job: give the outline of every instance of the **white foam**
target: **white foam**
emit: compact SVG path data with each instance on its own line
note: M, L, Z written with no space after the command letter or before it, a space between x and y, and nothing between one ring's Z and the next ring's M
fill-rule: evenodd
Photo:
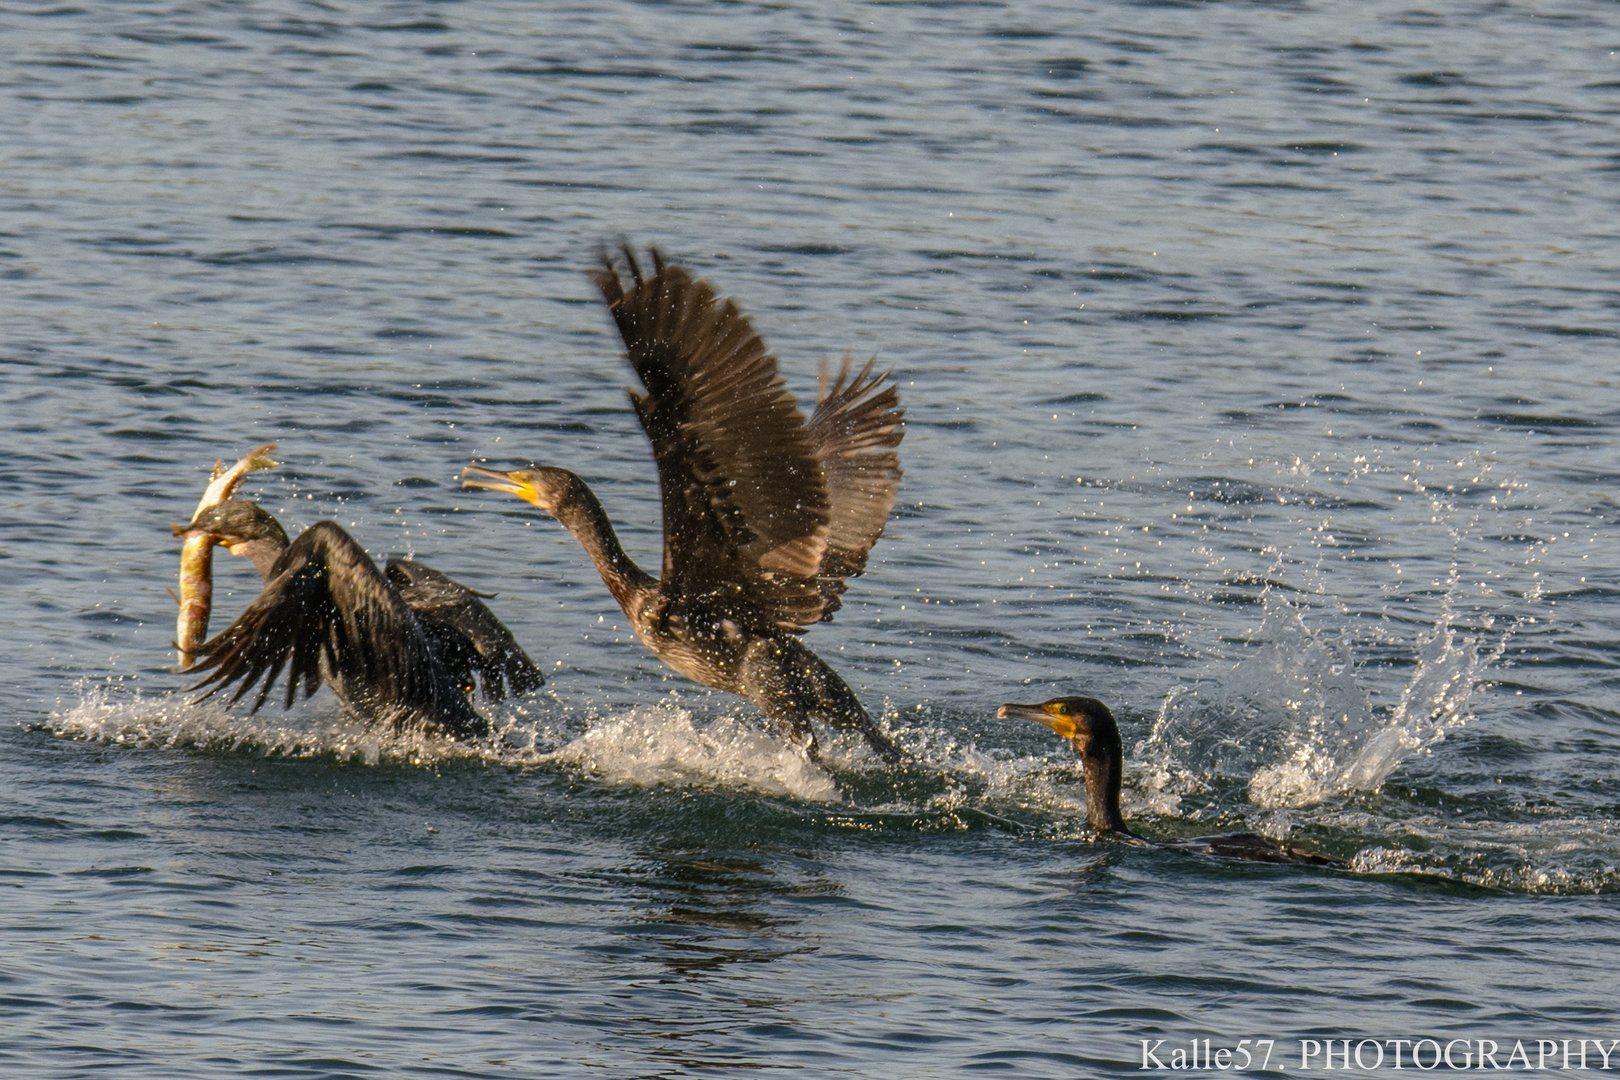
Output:
M132 747L194 750L298 758L330 757L359 764L427 765L446 760L478 760L515 767L553 764L584 771L609 783L736 788L821 802L838 802L842 795L828 771L807 761L796 745L760 728L760 719L723 716L700 725L689 710L667 703L588 720L585 732L553 730L520 705L503 707L493 719L494 733L486 739L461 741L419 728L373 729L343 713L324 694L285 713L271 705L252 715L242 706L228 708L215 697L197 701L179 692L147 697L95 686L81 689L80 701L50 717L48 728L60 737ZM859 754L834 740L829 757L854 759Z
M1255 773L1248 785L1249 800L1262 808L1304 807L1319 803L1334 793L1335 787L1322 781L1316 769L1298 761L1290 761L1264 767Z
M1421 874L1484 886L1541 894L1579 894L1613 892L1620 888L1620 868L1615 861L1620 825L1608 819L1567 816L1529 821L1465 820L1419 817L1402 821L1402 830L1430 850L1380 846L1368 847L1357 853L1352 864L1357 872Z
M795 745L761 729L757 722L722 716L699 726L690 711L671 704L636 707L625 713L593 720L585 733L543 759L586 771L605 782L643 786L685 786L737 788L819 802L839 802L842 796L830 773L807 760Z
M244 707L232 711L214 697L197 701L178 691L149 697L138 692L125 697L104 688L85 689L76 705L51 715L48 728L60 737L125 746L161 749L192 749L216 752L254 752L268 756L302 758L326 756L373 765L383 762L425 764L451 757L486 757L498 752L492 745L458 743L447 736L411 728L401 731L369 730L358 721L339 712L304 706L285 713L271 707L249 715Z

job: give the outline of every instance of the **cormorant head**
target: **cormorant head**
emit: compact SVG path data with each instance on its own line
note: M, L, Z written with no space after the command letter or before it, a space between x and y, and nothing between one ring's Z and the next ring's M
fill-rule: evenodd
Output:
M463 487L482 488L509 493L527 501L548 512L556 514L583 484L575 474L565 469L546 466L510 472L501 472L470 465L462 473Z
M1088 697L1060 697L1036 705L1004 704L998 709L998 717L1029 719L1044 724L1069 740L1081 759L1086 779L1088 825L1099 834L1130 834L1120 810L1123 763L1122 745L1117 724L1108 707L1097 699Z
M1028 719L1044 724L1068 740L1083 760L1111 756L1117 759L1123 754L1118 726L1111 712L1102 701L1089 697L1060 697L1038 704L1002 704L998 710L998 717Z
M255 503L245 500L227 499L201 511L189 525L172 525L176 537L185 538L188 534L201 533L214 537L217 543L223 544L233 554L246 554L245 546L256 541L270 541L278 552L288 547L288 537L274 517Z

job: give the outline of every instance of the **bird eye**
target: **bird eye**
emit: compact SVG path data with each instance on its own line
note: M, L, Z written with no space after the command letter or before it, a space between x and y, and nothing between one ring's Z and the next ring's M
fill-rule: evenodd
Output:
M1069 709L1066 704L1059 704L1056 709L1057 713L1060 715L1068 715Z

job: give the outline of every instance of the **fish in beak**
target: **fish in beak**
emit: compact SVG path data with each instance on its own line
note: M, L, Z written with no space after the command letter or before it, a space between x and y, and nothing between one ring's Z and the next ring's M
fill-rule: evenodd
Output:
M176 537L182 540L176 632L179 671L186 671L196 662L194 650L206 640L211 608L212 581L211 577L212 551L221 539L191 525L173 524L172 528ZM208 486L192 517L193 522L207 510L231 498L246 476L253 471L277 467L278 463L267 456L278 444L269 442L255 449L227 469L217 460Z

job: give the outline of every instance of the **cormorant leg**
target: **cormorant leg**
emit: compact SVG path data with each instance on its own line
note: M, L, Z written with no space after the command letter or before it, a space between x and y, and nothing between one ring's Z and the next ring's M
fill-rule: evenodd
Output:
M902 758L900 750L878 727L842 678L794 636L780 643L781 661L798 693L795 700L802 708L823 718L834 727L857 730L877 754L888 764L898 763Z
M807 758L813 762L820 761L819 748L805 703L811 697L812 689L787 661L780 643L769 639L755 639L746 649L739 670L740 691L771 719L783 727L791 740L804 749Z
M835 726L855 729L863 736L871 748L888 764L895 764L901 761L903 756L900 750L878 727L842 679L830 670L823 668L831 678L819 710Z

